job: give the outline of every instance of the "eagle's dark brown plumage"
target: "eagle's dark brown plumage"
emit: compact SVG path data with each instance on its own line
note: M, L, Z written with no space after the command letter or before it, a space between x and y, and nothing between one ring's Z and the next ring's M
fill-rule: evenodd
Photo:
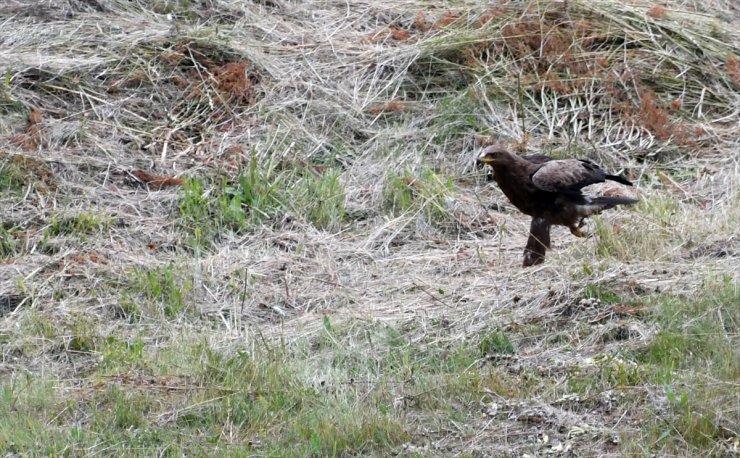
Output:
M479 162L491 165L494 172L494 179L512 204L525 214L532 216L530 232L525 249L523 265L526 267L544 262L546 249L550 248L550 230L553 225L567 226L573 234L579 237L587 236L581 230L584 218L618 205L628 205L636 203L636 199L625 197L587 197L580 190L589 185L610 180L631 186L630 182L622 177L608 174L598 166L590 161L574 159L554 160L542 155L536 155L521 157L511 153L501 146L490 146L482 151L478 158Z

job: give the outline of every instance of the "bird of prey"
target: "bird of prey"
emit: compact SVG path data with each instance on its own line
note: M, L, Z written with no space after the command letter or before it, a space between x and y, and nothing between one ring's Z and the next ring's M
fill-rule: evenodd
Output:
M546 250L550 248L550 230L553 225L567 226L573 235L580 237L587 237L581 229L585 218L619 205L629 205L637 203L636 199L619 196L608 196L590 197L583 194L581 190L586 186L611 180L625 185L632 186L631 182L620 176L608 174L597 165L587 160L570 159L556 160L540 155L534 155L521 157L509 152L505 147L494 145L483 149L478 158L479 162L492 166L495 180L503 192L514 206L524 213L532 217L529 235L524 252L523 267L544 263Z

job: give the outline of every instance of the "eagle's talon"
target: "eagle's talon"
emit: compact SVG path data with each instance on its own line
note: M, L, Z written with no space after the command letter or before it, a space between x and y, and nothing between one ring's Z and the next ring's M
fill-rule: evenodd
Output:
M528 267L536 265L543 264L545 260L545 256L544 253L537 253L529 250L525 250L523 262L523 267Z
M588 234L580 229L582 225L577 227L575 226L570 226L569 228L571 233L575 236L581 238L587 238Z

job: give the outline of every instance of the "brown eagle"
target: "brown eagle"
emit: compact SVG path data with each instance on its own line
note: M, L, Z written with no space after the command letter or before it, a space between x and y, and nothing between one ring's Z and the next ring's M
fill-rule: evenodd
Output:
M478 157L478 161L492 166L495 180L512 204L525 214L532 216L530 232L524 252L523 267L544 263L546 249L550 248L550 230L553 225L560 225L568 227L573 235L580 237L587 236L581 229L585 218L618 205L634 205L638 200L629 197L613 196L590 197L582 194L581 189L589 185L610 180L632 187L631 182L622 177L608 174L597 165L587 160L570 159L556 160L540 155L534 155L521 157L511 153L502 146L495 145L485 148Z

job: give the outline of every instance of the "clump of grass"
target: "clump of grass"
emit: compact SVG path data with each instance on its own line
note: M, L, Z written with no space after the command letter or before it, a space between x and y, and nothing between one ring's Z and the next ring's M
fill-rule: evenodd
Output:
M629 359L612 355L605 355L596 359L593 366L583 367L578 367L570 371L568 378L568 388L571 392L586 396L594 395L609 390L619 390L642 385L649 379L649 375L644 368Z
M203 180L196 178L184 180L183 192L179 200L179 214L181 218L181 223L192 236L197 245L201 245L204 240L208 240L212 235L210 208L210 197L205 193Z
M4 192L13 191L18 191L22 189L25 182L25 178L17 168L6 160L0 159L0 191Z
M443 223L449 219L449 214L446 208L445 202L453 187L451 179L426 168L417 175L407 172L400 174L389 172L383 188L383 201L385 210L391 214L396 216L407 213L421 214L426 221L435 224Z
M260 170L255 160L251 161L249 167L232 182L224 178L206 188L207 183L204 179L196 178L185 180L183 193L179 203L179 212L183 227L192 234L194 241L199 245L206 245L212 242L213 238L223 231L241 232L273 216L283 208L280 176L272 165Z
M110 335L100 343L99 348L102 358L101 367L101 371L105 372L110 371L117 372L123 370L146 370L150 365L148 359L144 341L140 338L122 339L114 335Z
M12 156L0 150L0 192L18 192L28 186L35 185L38 190L42 192L46 192L56 188L56 181L54 173L49 166L44 160L37 157L18 154Z
M681 212L677 201L674 197L662 193L649 196L642 199L629 211L638 216L641 221L636 225L626 224L624 219L614 221L614 217L594 217L594 231L596 236L595 253L600 258L614 258L626 261L642 259L656 259L665 253L665 248L676 241L677 234L676 225L680 218L686 219L692 216L685 211Z
M97 323L92 319L83 315L77 314L71 317L69 341L66 344L67 349L78 352L91 352L97 349L100 343L100 337L97 330Z
M64 447L64 436L49 428L45 420L57 413L61 403L54 383L38 379L32 375L26 374L12 377L3 381L0 385L0 448L8 453L27 453L30 449L49 455L60 453Z
M740 369L740 362L737 347L732 343L738 339L737 332L740 328L740 289L730 276L726 276L714 284L709 284L704 292L696 298L690 298L666 296L654 299L651 307L654 317L661 329L643 355L643 361L665 367L666 382L670 382L671 375L685 367L696 367L708 364L712 375L721 380L732 379Z
M490 127L484 121L485 107L471 90L443 97L438 104L438 113L434 120L432 129L434 142L444 145L448 142L454 142L467 135L471 132L481 132Z
M276 160L267 160L262 164L253 156L246 170L239 174L236 180L236 187L230 189L222 188L225 195L232 196L229 205L232 209L238 207L247 212L249 222L258 222L273 215L283 207L281 188L284 184ZM245 223L237 218L231 221L238 223Z
M13 236L12 229L8 229L1 225L0 226L0 259L4 259L12 257L17 254L17 239Z
M52 237L61 235L82 236L92 235L100 232L104 232L110 229L112 221L110 217L86 212L82 212L76 215L66 216L54 215L44 233L47 236Z
M521 119L521 127L510 133L526 139L535 131L540 131L549 137L587 138L592 142L603 142L602 133L613 129L621 133L613 139L637 135L657 143L669 143L682 148L696 148L705 132L698 120L691 116L699 108L723 113L734 101L732 82L715 69L722 67L731 48L712 40L706 40L704 23L678 30L667 22L640 12L621 8L615 3L603 4L575 4L567 6L567 21L556 4L511 6L459 14L461 18L423 42L418 68L412 67L427 84L433 82L452 90L457 89L456 81L478 80L478 94L494 109L501 102L514 106ZM704 62L685 66L685 71L676 77L675 67L691 60L696 51L707 57ZM658 60L665 49L661 43L665 34L670 34L672 43L681 45L671 49L669 58ZM626 40L636 45L628 53L618 48ZM721 88L707 101L705 93L713 87ZM494 122L500 123L497 113L493 113ZM648 64L659 61L657 68Z
M205 386L217 385L226 390L234 390L228 399L205 409L205 416L200 415L184 421L198 423L202 417L216 425L228 420L247 430L278 432L277 441L266 444L269 450L279 451L289 444L299 444L298 454L316 456L334 455L340 450L361 452L390 446L405 438L406 434L394 418L377 412L377 406L365 404L366 408L361 411L347 403L346 393L339 393L335 396L326 396L318 389L303 383L284 361L291 356L275 348L271 354L261 354L262 350L255 354L241 353L229 358L214 352L207 347L200 347L203 369L198 377Z
M293 191L294 197L291 207L302 210L306 218L318 228L337 228L344 219L346 214L345 207L345 197L344 186L340 178L340 172L336 170L328 170L321 174L310 173L305 175L297 182Z
M621 296L616 292L614 290L602 285L592 283L588 283L583 294L583 298L590 299L595 299L604 304L618 304L623 301Z
M11 81L12 79L11 68L7 68L3 76L3 81L0 87L0 112L5 115L16 113L23 113L26 111L23 103L12 95L11 88ZM4 125L0 123L0 128L4 128ZM4 134L7 132L1 132Z
M734 385L740 370L740 356L738 336L740 329L740 289L730 275L714 281L709 281L705 288L692 297L658 295L650 300L649 309L652 318L660 328L650 343L635 357L654 382L663 385L668 406L667 412L656 419L654 415L644 419L648 427L644 429L643 437L637 441L640 450L671 454L691 446L692 453L701 454L709 450L724 450L727 436L740 421L740 414L733 406L737 405L737 393Z
M303 163L285 164L270 159L261 164L254 156L246 168L233 181L223 177L207 189L205 180L197 178L185 180L183 193L179 202L179 211L183 227L193 234L194 240L199 244L209 242L222 231L245 232L256 225L285 212L296 212L296 216L302 216L319 229L336 229L345 217L345 193L338 169L313 167Z
M492 354L514 354L515 350L514 346L507 334L502 329L495 329L482 337L479 346L482 356L486 356Z
M159 268L152 268L134 272L131 293L125 296L123 301L128 303L122 311L129 316L136 317L142 315L142 310L152 312L156 317L161 313L165 318L170 319L174 318L185 312L190 302L190 296L193 290L192 281L186 277L172 264ZM139 296L143 296L145 302L140 305L132 301Z
M410 438L386 394L358 386L360 390L346 389L333 381L324 386L302 378L299 369L313 360L290 353L283 347L261 347L228 355L204 342L181 342L179 349L143 351L143 345L124 347L118 340L101 344L105 362L99 369L104 375L94 389L81 391L84 401L66 399L58 387L35 377L29 377L18 387L20 379L0 384L0 396L6 398L0 408L0 445L5 450L41 450L37 441L42 440L44 449L52 455L65 447L85 449L100 447L121 452L134 449L154 452L185 447L191 450L225 450L285 456L338 456L347 454L386 453ZM81 430L67 411L72 404L87 417L86 427ZM225 427L239 436L239 440L221 435ZM131 369L150 373L146 378L131 373ZM165 399L161 397L159 390L173 388ZM21 427L39 434L18 434ZM188 378L169 375L175 371L188 374ZM41 389L45 395L27 399L27 394L35 395Z

